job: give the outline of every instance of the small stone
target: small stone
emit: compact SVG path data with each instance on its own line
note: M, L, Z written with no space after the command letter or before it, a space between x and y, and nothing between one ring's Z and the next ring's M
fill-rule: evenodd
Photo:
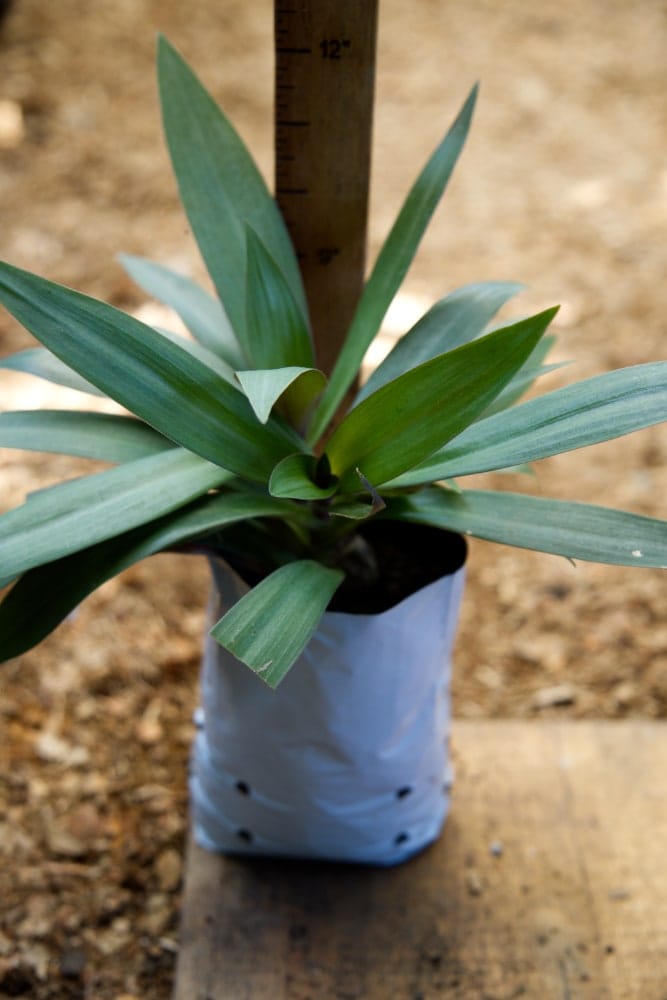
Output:
M615 703L620 707L626 707L636 700L638 692L635 684L629 681L625 681L615 686L612 693Z
M504 681L503 675L495 668L488 665L481 665L475 672L475 678L488 689L492 691L496 691L502 688Z
M8 99L0 99L0 149L10 149L16 147L24 140L26 132L22 108L18 102Z
M532 700L532 704L535 709L540 710L552 707L562 707L574 704L578 696L577 690L573 685L567 684L563 684L545 688L543 688L536 692Z
M164 730L160 720L162 712L162 704L159 698L155 698L147 706L142 716L137 723L136 728L136 734L139 741L145 745L153 745L161 741L164 735Z
M26 905L26 916L21 920L16 929L17 937L25 939L44 938L49 932L52 922L52 902L49 896L33 894L28 897Z
M70 858L79 858L85 856L88 849L85 843L68 829L66 819L54 819L50 812L45 810L42 814L46 844L50 853Z
M34 840L24 831L19 828L14 824L4 823L0 823L0 854L9 857L16 857L28 854L34 849Z
M168 848L161 853L157 859L155 868L160 888L163 892L170 892L176 889L180 883L182 871L182 861L180 853L172 848Z
M23 957L38 979L43 982L47 980L49 975L50 952L44 945L33 945L23 951Z
M161 910L157 910L154 912L144 914L141 918L140 925L143 931L154 937L160 936L167 925L171 916L171 912L170 908L166 907Z
M73 746L64 740L51 730L45 729L39 735L35 743L35 750L40 759L47 762L60 763L73 767L85 765L90 759L86 748Z
M466 873L466 884L468 893L472 896L480 896L483 891L482 883L478 874L473 868Z
M85 842L95 840L104 832L104 822L98 811L92 803L84 802L77 806L67 817L67 830L75 837Z
M179 953L179 943L172 938L162 937L157 941L162 950L175 955Z
M86 954L82 949L73 947L65 950L61 957L60 967L61 975L65 978L75 979L82 977L85 969L86 961Z
M498 840L495 840L490 843L489 848L491 855L495 857L501 857L504 851L504 846L502 842Z
M113 921L110 927L105 930L98 930L87 932L86 938L99 952L108 957L120 951L132 941L133 935L129 919L120 917Z

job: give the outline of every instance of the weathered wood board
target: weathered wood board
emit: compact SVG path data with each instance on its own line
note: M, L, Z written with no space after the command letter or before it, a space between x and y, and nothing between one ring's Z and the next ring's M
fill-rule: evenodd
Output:
M372 130L378 0L318 0L296 3L291 0L275 0L275 195L296 249L307 295L319 367L327 373L332 372L363 288L364 279Z
M439 843L403 867L388 870L274 861L240 861L210 855L190 845L175 998L181 1000L423 1000L442 997L505 1000L516 997L606 1000L667 1000L667 723L640 721L545 723L489 721L457 723L453 732L457 776L450 819Z

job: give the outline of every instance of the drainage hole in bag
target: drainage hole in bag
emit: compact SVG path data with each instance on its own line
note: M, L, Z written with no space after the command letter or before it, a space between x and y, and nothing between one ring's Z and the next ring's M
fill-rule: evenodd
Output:
M237 837L244 842L249 844L253 842L253 836L251 832L246 829L239 829L237 832Z
M245 796L249 796L251 791L250 786L244 781L238 780L235 785L236 790L241 794Z
M405 832L401 832L396 836L393 843L397 846L401 845L405 843L409 840L409 834Z
M403 786L396 791L396 798L400 800L405 798L411 794L413 790L411 786Z

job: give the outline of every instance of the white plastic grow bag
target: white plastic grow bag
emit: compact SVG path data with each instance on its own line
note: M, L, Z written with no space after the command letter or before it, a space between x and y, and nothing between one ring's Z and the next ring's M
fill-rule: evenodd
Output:
M209 637L206 644L202 677L202 708L193 753L190 787L195 840L204 848L222 853L288 856L388 865L401 862L437 838L446 817L451 776L448 756L450 660L464 580L464 568L429 585L382 614L364 615L327 612L303 654L275 692ZM212 613L215 620L245 592L247 586L222 563L213 563L214 593Z

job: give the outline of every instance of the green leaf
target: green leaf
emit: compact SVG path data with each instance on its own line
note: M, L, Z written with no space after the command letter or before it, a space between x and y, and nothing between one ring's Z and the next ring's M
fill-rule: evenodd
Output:
M247 478L264 482L278 460L300 448L300 438L274 421L263 427L259 425L244 395L194 357L145 324L104 303L5 264L0 264L0 299L19 321L69 366L170 439L206 459Z
M153 522L28 571L16 583L0 605L0 662L22 654L46 637L82 600L103 583L142 559L250 518L283 516L289 513L289 506L269 497L239 492L204 497L187 507Z
M499 281L471 284L458 289L435 304L404 336L400 337L395 346L371 375L354 400L356 405L373 392L410 369L445 352L472 341L482 333L498 310L523 288L519 284Z
M32 348L13 354L0 360L0 369L13 370L34 376L61 386L97 396L105 396L103 392L83 378L65 364L50 351L44 348Z
M510 407L527 392L537 379L572 363L568 361L547 364L542 364L555 343L557 339L553 334L542 338L522 367L502 391L483 412L477 420L483 419ZM501 329L507 324L502 324L493 329Z
M342 503L331 507L329 513L333 516L339 516L347 519L356 520L365 520L377 513L373 503L353 502L348 503Z
M12 578L35 566L54 560L164 515L233 478L231 474L181 449L172 450L136 460L96 474L60 484L55 488L42 490L28 498L23 505L0 516L0 563L4 578Z
M245 344L246 314L246 261L245 224L250 225L258 233L271 255L280 265L303 315L307 315L306 303L296 258L282 217L247 149L235 130L179 54L164 38L160 38L158 48L158 77L165 134L184 207L201 252L233 328L243 348Z
M667 521L598 506L501 492L465 490L458 494L436 487L390 502L387 517L430 525L508 545L560 555L572 559L631 566L667 568Z
M270 494L277 497L305 500L325 499L333 495L336 490L337 480L332 478L325 487L317 484L318 461L315 457L298 453L288 457L280 462L273 471L269 483Z
M246 350L256 369L268 369L294 366L313 367L314 357L310 335L302 310L281 270L256 233L248 226L246 235L247 239L246 299L247 307Z
M332 471L341 479L341 490L354 490L357 468L378 488L420 462L462 431L482 411L507 383L528 357L557 310L550 309L533 317L485 336L414 368L368 397L345 417L331 437L327 449Z
M220 302L193 281L181 274L148 259L121 253L119 259L125 270L146 293L173 309L198 342L225 361L233 369L244 367L246 360L226 314Z
M466 140L477 95L476 85L468 97L450 130L429 160L410 191L397 219L382 248L360 300L345 341L314 419L309 440L312 444L320 437L343 400L347 391L357 376L365 353L380 328L383 319L411 264L426 227L445 189Z
M242 597L211 630L211 635L224 647L248 666L273 689L277 686L303 650L314 632L332 596L344 577L341 571L330 569L310 560L300 560L281 567Z
M564 367L568 362L531 366L529 358L528 361L507 385L477 419L481 420L503 411L514 405L540 377Z
M326 383L325 375L320 370L297 367L288 367L279 369L240 371L235 374L258 419L263 423L267 421L273 407L280 402L279 409L292 426L298 427L307 416L313 402Z
M236 389L237 387L234 371L226 361L199 343L174 332L163 328L150 327L171 343L175 345L203 364L209 369L217 373Z
M59 410L40 410L36 411L17 411L0 413L0 447L58 453L112 462L124 462L149 455L167 449L173 449L173 443L143 423L133 418L106 414Z
M410 486L451 477L458 477L527 463L622 436L665 420L667 416L667 361L630 367L590 378L526 402L474 424L464 431L444 449L391 483L392 488Z

